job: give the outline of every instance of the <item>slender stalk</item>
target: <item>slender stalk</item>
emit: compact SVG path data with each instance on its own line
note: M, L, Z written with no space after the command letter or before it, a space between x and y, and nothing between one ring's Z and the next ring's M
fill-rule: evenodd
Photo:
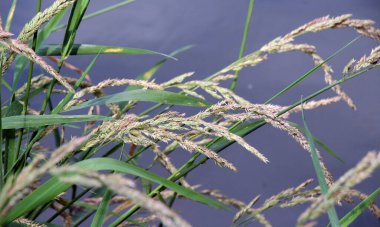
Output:
M243 56L246 44L246 41L248 33L251 17L254 4L254 0L250 0L250 1L246 18L245 26L240 49L238 59L239 61ZM235 90L238 77L239 73L239 70L236 70L235 73L235 79L234 77L231 85L230 90L233 91Z
M30 90L31 86L32 76L33 78L34 62L30 60L30 64L28 73L27 84L25 92L25 99L24 99L22 115L26 115L28 107ZM19 157L20 153L21 145L22 141L22 137L24 133L25 129L20 129L18 132L18 141L16 149L16 158ZM33 36L32 48L34 52L35 51L37 43L38 33L38 31L36 31ZM37 4L36 13L36 14L40 12L41 10L41 6L42 0L38 0Z
M321 190L322 194L325 195L327 194L329 189L327 183L325 179L326 176L324 174L316 151L314 142L312 138L312 135L310 131L306 122L304 113L303 108L300 109L302 109L302 119L304 124L305 132L307 138L310 146L310 151L312 159L312 161L317 177ZM328 216L331 223L333 227L339 227L339 220L335 207L332 205L328 210ZM302 98L301 101L302 102Z
M331 55L322 62L310 70L293 82L286 87L275 95L270 98L266 103L266 104L271 102L275 99L283 94L305 79L313 73L323 65L339 54L345 49L351 45L358 40L363 36L359 35L337 51Z
M61 214L68 208L72 205L88 192L92 189L90 188L89 188L85 190L79 194L68 203L64 206L52 216L45 222L50 223Z
M103 14L108 12L112 10L114 10L118 8L133 2L136 0L127 0L122 2L121 2L108 7L102 9L84 16L82 21L87 20L92 18ZM53 32L63 29L63 28L67 27L67 24L63 24L58 26L54 29L53 28Z

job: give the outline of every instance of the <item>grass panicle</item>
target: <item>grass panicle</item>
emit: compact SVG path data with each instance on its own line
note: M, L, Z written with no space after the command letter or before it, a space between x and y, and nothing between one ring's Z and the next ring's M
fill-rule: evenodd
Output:
M0 17L0 75L3 85L9 88L9 100L4 100L7 91L0 90L1 103L0 142L3 148L0 153L0 225L16 225L39 226L54 225L59 217L65 226L80 226L90 222L92 226L125 226L129 225L190 226L191 220L184 220L173 206L176 200L187 199L223 210L232 210L236 213L232 221L233 225L246 225L255 221L264 226L271 226L271 221L266 215L269 209L283 209L301 205L308 206L298 217L297 226L311 225L318 222L321 215L327 213L332 226L347 226L367 209L376 217L380 219L380 210L375 201L379 194L379 188L369 195L355 189L356 185L366 180L380 165L380 156L378 152L369 152L356 166L335 180L321 156L330 155L339 160L344 159L310 133L306 124L302 127L292 122L290 116L343 102L353 109L357 108L353 100L340 85L380 66L380 46L375 46L372 51L357 60L351 59L342 70L342 75L336 79L330 62L362 37L380 41L380 32L371 20L353 19L350 14L333 17L327 16L318 18L268 42L256 50L244 56L253 9L254 1L250 0L240 47L238 59L215 73L203 79L194 78L195 72L185 72L161 83L155 80L157 72L168 60L177 60L178 55L190 49L192 45L185 46L166 54L146 49L107 45L76 43L76 35L82 26L82 22L127 5L135 0L126 0L88 14L92 1L86 0L56 0L41 11L41 1L37 1L37 12L15 37L11 30L15 12L23 6L12 0L5 25ZM265 125L269 125L287 134L306 151L311 155L318 182L308 179L297 186L286 189L264 200L257 194L248 202L225 196L220 189L204 189L187 178L193 171L209 160L224 168L237 172L237 165L220 153L235 142L256 157L260 162L270 165L265 146L259 150L244 137ZM253 103L235 92L239 71L248 67L254 67L267 60L273 54L279 54L297 51L311 59L314 66L300 77L262 103ZM106 77L93 83L89 72L98 61L98 56L109 54L136 55L151 55L159 59L155 64L136 76L122 76ZM319 54L318 47L310 44L297 42L299 37L306 34L341 28L351 28L360 34L325 59ZM318 70L323 71L325 86L292 104L274 104L274 100L299 86ZM334 207L354 202L353 197L361 202L339 220ZM84 70L79 67L72 55L93 55L92 60ZM49 35L62 28L66 29L61 42L54 44L47 43ZM191 152L191 157L183 164L173 155L181 149ZM140 102L154 102L154 106L139 113L134 108ZM184 106L195 109L195 114L184 113L180 110L172 110L172 106ZM155 174L156 165L161 165L170 175L166 178ZM45 97L39 110L31 105L41 94ZM19 84L29 61L28 76L25 84ZM43 69L43 74L35 74L34 65ZM153 152L147 164L144 152ZM335 93L322 97L318 97L331 89ZM68 111L82 111L80 115L69 115ZM49 142L54 137L56 148L51 148ZM6 75L13 73L11 86ZM124 90L117 93L113 91L117 86ZM294 153L290 153L285 156L291 161ZM255 165L254 171L267 165ZM60 73L63 68L67 69L67 75ZM327 152L322 153L316 145Z

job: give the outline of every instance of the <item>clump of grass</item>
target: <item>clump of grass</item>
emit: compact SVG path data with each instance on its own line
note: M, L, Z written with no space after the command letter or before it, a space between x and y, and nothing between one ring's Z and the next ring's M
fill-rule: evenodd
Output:
M171 208L175 200L185 198L221 209L237 209L233 224L244 224L255 220L265 226L272 226L263 213L275 207L284 208L305 204L310 204L295 222L299 226L309 225L326 211L333 226L348 225L367 207L379 219L380 209L373 202L379 194L378 190L368 196L353 187L368 178L380 165L379 152L370 152L353 168L335 181L323 160L324 153L315 148L314 143L323 144L312 135L306 125L305 129L289 121L288 116L304 110L310 110L343 101L353 109L357 109L354 102L339 85L379 66L380 46L375 47L368 56L364 56L357 61L351 60L343 70L343 77L336 81L328 62L363 36L380 42L380 30L374 27L374 21L353 19L349 14L336 17L321 17L269 42L254 52L243 57L254 0L250 1L238 60L203 80L191 80L192 72L180 75L160 84L153 81L154 74L165 62L190 47L183 47L168 55L144 49L98 45L76 44L75 37L82 21L133 2L129 0L85 16L90 0L57 0L43 11L38 0L36 15L24 27L16 39L9 31L17 2L13 0L4 28L0 17L1 71L1 81L9 90L11 98L6 102L1 102L0 142L1 146L0 163L0 225L19 224L30 226L43 226L54 223L57 217L61 217L65 226L78 226L92 218L91 226L118 226L152 223L168 226L190 226L191 220L186 221ZM260 204L260 196L256 195L248 203L223 195L220 190L202 189L191 184L185 179L195 169L210 159L221 167L236 171L235 165L219 153L235 141L263 162L271 164L263 151L259 151L243 138L266 124L270 125L286 133L311 155L320 186L312 186L313 182L310 178L297 186L285 190L269 198ZM298 51L310 57L316 66L260 105L251 103L234 92L240 70L246 67L253 67L268 59L270 54L287 52ZM96 56L84 71L70 62L70 56L77 54L91 55L108 54L156 54L165 57L136 78L111 78L93 85L88 74L98 58ZM295 43L296 38L304 34L347 27L356 30L359 36L324 60L319 54L315 46L305 43ZM318 69L322 69L326 86L291 105L273 105L272 101L298 85ZM352 201L352 197L358 197L362 202L339 221L333 205ZM185 163L174 163L169 156L180 148L192 152L193 156ZM67 28L62 43L55 45L47 45L43 42L53 32L62 28ZM83 136L78 138L65 135L65 128L82 121L87 122L83 129ZM181 105L202 108L198 113L190 116L169 109L175 105ZM41 93L46 93L40 111L30 108L29 100ZM149 170L159 162L171 175L165 179ZM142 113L133 112L136 104L143 101L158 103ZM145 152L152 152L156 156L149 166L140 165L139 158ZM27 60L31 61L26 84L18 86L20 76L27 66ZM78 78L62 76L59 72L63 66L79 74ZM34 75L33 64L37 64L52 76ZM43 143L50 139L52 133L57 147L51 152ZM88 115L68 115L62 113L79 109L88 109ZM12 87L4 80L12 73L9 68L16 59ZM105 88L125 87L125 91L108 95ZM337 95L322 99L314 99L328 90L333 90ZM62 101L55 105L51 98L56 94L64 94ZM71 11L67 24L58 25L67 11ZM57 65L56 69L45 61L43 56L47 56ZM100 108L108 108L109 116L100 116ZM230 89L220 86L232 79ZM154 116L149 115L163 106L167 106ZM129 153L124 152L124 145L130 145ZM338 157L326 146L322 146L332 155ZM152 190L152 183L159 184ZM111 143L113 148L105 150ZM0 90L1 98L5 94Z

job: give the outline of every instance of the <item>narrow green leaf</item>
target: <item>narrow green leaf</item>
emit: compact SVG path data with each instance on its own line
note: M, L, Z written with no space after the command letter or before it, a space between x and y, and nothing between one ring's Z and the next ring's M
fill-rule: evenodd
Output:
M39 33L38 36L36 45L36 49L38 50L42 43L49 37L53 30L56 26L62 19L68 10L66 9L61 12L53 17ZM22 73L25 69L29 60L25 57L21 55L17 55L16 62L13 79L13 83L12 87L15 92L16 88Z
M165 58L156 63L151 67L143 73L142 73L135 78L137 80L142 80L147 81L151 79L154 75L162 66L169 58ZM189 45L185 46L176 50L169 54L169 56L173 57L180 53L181 53L188 50L189 49L190 49L195 45ZM128 107L128 102L122 102L118 104L123 111L124 113L126 107L127 109ZM138 89L139 89L143 88L139 86L129 86L124 90L126 91L130 91Z
M66 8L58 14L53 17L39 33L38 35L37 44L37 50L41 45L50 35L54 30L65 15L68 9Z
M70 111L89 107L99 105L114 103L118 103L128 101L143 101L161 103L180 105L189 106L193 106L204 107L210 105L203 100L172 92L159 90L150 90L140 89L138 90L126 91L122 92L112 95L105 96L91 100L85 102L73 107L66 111Z
M332 59L340 53L345 49L351 45L355 42L360 38L361 38L361 35L359 35L344 46L335 52L327 58L324 61L317 65L313 68L300 77L285 88L269 99L266 103L269 103L289 90L311 75L312 74L323 65L330 61Z
M303 121L306 134L310 147L310 151L314 168L316 173L317 177L323 196L327 194L329 189L327 184L325 180L325 178L316 150L314 142L312 138L312 135L306 123L304 113L302 108L302 119ZM330 222L330 224L331 222L333 227L339 227L339 220L334 206L332 205L328 210L328 215Z
M89 14L84 16L82 20L83 21L90 19L97 16L101 15L110 11L118 8L133 2L136 0L127 0L122 2L121 2L105 8ZM63 24L63 25L58 26L53 30L56 31L57 31L66 27L67 27L67 24Z
M15 134L15 130L4 130L3 134L6 139L5 147L6 153L5 152L6 168L5 167L7 173L11 168L18 157L17 154L16 139ZM23 105L20 102L16 101L11 103L8 107L4 108L3 112L2 113L2 119L6 117L16 116L21 114L23 109Z
M4 31L10 31L10 29L14 15L15 9L16 9L17 1L18 0L13 0L12 3L11 7L10 7L6 21L6 22L5 26Z
M112 191L107 189L102 198L102 199L101 203L98 208L91 224L91 227L102 227L103 225L104 220L107 214L109 206L109 203L112 197Z
M219 202L215 201L210 198L190 189L178 185L151 172L127 163L109 158L94 158L79 162L73 165L74 167L79 168L85 171L94 171L109 170L129 174L143 178L159 184L161 184L183 196L195 201L218 208L229 209ZM73 184L61 182L57 177L53 177L28 195L16 205L13 208L0 222L0 224L8 223L34 209L50 201L63 192L72 186Z
M70 100L73 97L74 93L70 92L62 99L62 100L52 111L53 114L57 114L61 112L65 106ZM73 87L75 91L77 89L85 78L85 77L94 65L99 55L96 55L96 56L90 63L80 77L76 82Z
M76 35L76 33L78 29L80 24L89 4L90 0L77 0L74 4L72 8L65 34L63 42L60 49L61 60L65 60L70 54L73 47L74 42Z
M158 62L151 67L146 71L135 78L137 80L142 80L146 81L152 78L153 76L169 58L168 57ZM169 54L170 57L173 57L180 53L181 53L190 49L194 46L192 45L188 45L186 46L185 46L176 50ZM126 90L126 91L135 90L140 88L142 87L136 86L128 86Z
M95 45L91 44L73 44L71 51L67 54L74 55L84 55L107 54L118 54L141 55L147 55L151 54L160 55L176 60L176 59L168 55L161 53L145 49L133 48L118 46ZM50 44L48 45L43 45L37 52L38 55L43 56L60 56L61 54L62 44Z
M20 116L3 117L2 120L3 129L10 129L23 128L38 127L50 125L55 125L69 123L77 122L96 121L110 120L111 118L105 116L93 115L24 115L18 115Z
M250 23L252 12L254 4L254 0L250 0L248 8L247 16L246 17L245 26L242 38L241 45L239 53L238 60L240 60L243 56L245 48L247 36L248 36L248 31ZM235 72L235 77L232 82L230 89L232 91L234 91L236 87L236 84L239 73L239 70L238 70L236 71Z
M339 161L343 163L344 163L344 160L338 155L330 148L313 135L312 136L313 141L321 147L329 154L333 157L337 159ZM291 122L290 123L291 125L295 127L300 131L305 134L306 134L305 129L299 125L295 123Z
M2 147L3 147L3 130L2 123L0 120L0 188L2 189L4 185L5 180L4 175L4 171L6 170L6 166L5 163L7 163L7 154L4 155ZM3 75L2 71L3 65L2 61L4 56L4 52L2 51L1 50L0 57L0 79L3 80ZM0 83L0 117L3 118L2 101L3 97L2 90L2 86ZM4 158L5 160L2 159Z
M380 188L377 188L374 192L356 206L341 219L340 218L339 224L343 227L347 227L364 211L367 207L373 203L376 198L380 195Z
M21 114L23 109L23 105L20 102L16 101L14 102L13 102L8 106L2 110L2 117L7 117L20 115Z

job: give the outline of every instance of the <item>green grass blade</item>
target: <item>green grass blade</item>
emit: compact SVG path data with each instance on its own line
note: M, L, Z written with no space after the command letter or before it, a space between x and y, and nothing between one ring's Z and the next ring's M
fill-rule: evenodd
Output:
M21 114L23 109L23 105L20 102L16 101L17 102L12 102L9 106L5 107L2 112L2 117L7 117L20 115Z
M67 11L67 9L65 9L53 17L39 33L39 35L37 41L37 49L41 46L43 42L47 39L54 30L65 15Z
M16 143L15 130L5 130L4 132L4 136L6 140L5 149L6 151L5 155L6 165L5 172L9 172L16 161L18 157L16 151ZM2 119L6 117L15 116L17 116L21 114L23 109L23 105L20 102L16 101L14 102L13 102L2 111Z
M84 16L82 19L82 21L84 21L92 18L103 14L121 7L130 3L134 2L136 0L126 0L122 2L121 2L105 8L89 14ZM67 27L67 24L63 24L61 25L56 27L53 31L57 31L66 27Z
M84 102L65 111L70 111L89 107L99 105L114 103L118 103L128 101L142 101L171 104L187 106L204 107L210 105L203 100L196 98L191 97L181 94L167 91L157 90L148 90L140 89L138 90L126 91L111 95L105 96Z
M143 73L142 73L135 78L137 80L142 80L146 81L151 79L155 74L163 65L169 58L165 58L156 63L151 67ZM174 57L178 54L179 54L192 48L195 45L189 45L185 46L176 50L169 54L169 56ZM129 86L124 90L126 91L130 91L138 89L139 89L143 88L139 86ZM127 102L123 102L119 104L119 105L123 112L125 111L125 108L128 108L127 104L129 103Z
M15 116L7 117L2 118L2 125L3 129L12 129L23 128L38 127L50 125L55 125L69 123L78 122L97 121L110 120L113 119L105 116L93 115L24 115Z
M73 92L69 92L62 100L52 111L53 114L57 114L61 112L65 106L70 100L73 96L74 94ZM80 77L76 82L73 87L75 91L78 88L85 78L85 77L94 65L99 55L97 55L90 63Z
M330 148L313 135L312 136L313 141L325 150L326 152L339 161L343 163L345 163L345 161ZM295 127L304 134L306 134L306 132L304 128L299 125L295 123L291 122L290 124Z
M112 197L112 191L107 189L102 198L102 199L101 203L98 208L91 224L91 227L102 227L103 225L103 223L108 211L110 201Z
M140 55L160 55L176 60L176 59L168 55L161 53L145 49L133 48L118 46L95 45L91 44L73 44L70 52L67 52L67 54L74 55L84 55L107 54L117 54ZM43 45L37 52L38 55L43 56L60 56L63 45L59 44L51 44L47 45Z
M53 17L46 25L38 34L37 42L36 45L36 49L38 50L42 43L49 37L53 30L62 19L68 10L66 9L61 12ZM22 73L24 71L29 60L25 57L20 55L18 55L16 61L15 69L14 74L13 81L13 85L12 86L14 92L16 89L17 84Z
M241 45L239 53L238 60L240 60L243 56L245 48L247 36L251 18L253 8L254 4L254 0L250 0L250 1L246 18L244 31L243 33ZM235 71L235 77L232 82L230 89L230 90L234 91L236 87L236 83L238 78L239 72L239 70Z
M6 170L6 166L5 163L7 163L6 157L7 159L8 155L4 155L3 150L3 132L2 121L0 121L0 189L2 189L4 185L5 181L4 176L4 171ZM1 50L0 57L0 77L1 81L3 79L3 75L2 71L3 65L2 61L4 52L2 51ZM2 103L2 96L3 98L2 91L2 86L0 83L0 115L1 119L3 118ZM5 159L2 158L4 157Z
M227 209L223 204L188 188L185 188L155 174L133 165L109 158L92 158L94 159L85 160L77 163L72 166L87 171L92 171L109 170L129 174L143 178L159 184L161 184L183 196L197 202L203 203L210 206L218 208ZM8 223L34 209L50 201L63 192L72 186L73 184L61 182L57 177L53 177L28 195L24 199L14 206L12 210L0 221L0 224Z
M302 118L306 134L310 147L310 151L314 168L316 173L317 177L323 196L325 196L329 190L328 187L327 183L326 183L324 174L318 158L314 142L312 138L312 135L307 125L304 114L303 109L302 110ZM334 206L332 205L328 210L328 214L330 222L330 224L331 222L333 227L339 227L339 220Z
M269 103L289 90L311 75L312 74L323 65L328 62L340 53L345 49L362 37L360 36L358 36L352 40L344 46L331 55L322 62L310 70L300 77L295 81L290 84L285 88L275 95L269 99L266 103Z
M14 15L15 10L16 8L17 0L13 0L12 4L11 6L7 17L5 26L4 31L10 31L10 29Z
M65 60L68 57L72 50L77 31L84 15L86 11L90 1L88 0L79 0L74 3L66 30L64 38L63 43L60 50L61 56L61 60Z
M135 78L137 80L142 80L146 81L151 79L154 75L169 58L166 58L158 62L151 67L146 71ZM170 57L175 57L176 55L188 50L192 48L194 46L192 45L188 45L186 46L185 46L176 50L169 54ZM126 91L135 90L140 88L142 87L136 86L128 86L126 90Z
M364 211L367 207L373 203L376 198L380 195L380 188L377 188L375 191L364 200L361 202L353 209L349 212L341 219L340 218L339 224L343 227L347 227Z

